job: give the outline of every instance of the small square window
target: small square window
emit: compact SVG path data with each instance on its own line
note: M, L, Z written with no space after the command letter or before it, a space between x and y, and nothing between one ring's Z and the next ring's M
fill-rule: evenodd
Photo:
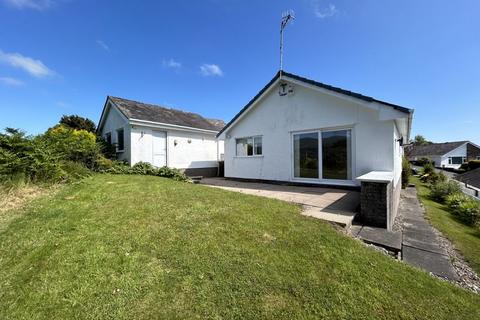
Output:
M240 138L236 139L236 155L241 157L258 155L262 155L262 137L247 137L243 138Z

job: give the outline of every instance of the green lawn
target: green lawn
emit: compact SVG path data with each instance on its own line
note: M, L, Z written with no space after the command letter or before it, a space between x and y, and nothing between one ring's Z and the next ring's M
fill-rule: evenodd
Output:
M0 230L0 319L194 319L253 319L320 319L480 319L480 297L385 256L336 231L326 223L299 215L301 208L284 202L147 176L126 176L96 175L77 184L65 187L54 194L34 201L20 212L6 212L17 216Z
M460 221L454 216L449 213L447 207L430 199L428 196L429 190L418 178L414 177L412 182L416 184L419 196L426 209L427 216L433 225L453 242L455 246L462 254L469 265L480 275L480 230L470 226L466 225Z

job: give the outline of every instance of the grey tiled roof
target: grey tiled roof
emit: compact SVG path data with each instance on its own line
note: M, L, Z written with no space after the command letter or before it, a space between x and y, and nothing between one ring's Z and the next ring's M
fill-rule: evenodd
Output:
M134 119L175 125L214 131L219 131L223 128L225 124L223 120L215 119L207 119L198 114L165 107L157 105L149 104L121 98L109 96L109 98L128 119Z
M416 156L415 157L427 156L438 155L444 155L449 152L468 142L469 141L457 141L455 142L436 143L420 146L409 146L405 152L410 157Z
M477 188L480 188L480 167L476 169L472 170L462 174L456 176L456 179L463 182L473 186Z

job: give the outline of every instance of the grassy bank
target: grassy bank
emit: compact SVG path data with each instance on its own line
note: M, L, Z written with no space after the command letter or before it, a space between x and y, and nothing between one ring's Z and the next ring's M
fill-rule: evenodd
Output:
M480 275L480 230L465 224L456 217L450 214L447 207L430 199L428 195L429 191L426 185L417 178L413 176L412 180L416 185L420 199L425 206L427 215L433 225L454 243L455 247L460 251L469 265Z
M318 220L301 216L299 207L288 203L149 176L95 175L78 184L66 186L50 197L35 200L19 212L6 212L17 216L0 228L0 319L172 319L176 318L275 319L283 318L378 319L478 319L480 312L480 297L385 256L336 231L329 225Z

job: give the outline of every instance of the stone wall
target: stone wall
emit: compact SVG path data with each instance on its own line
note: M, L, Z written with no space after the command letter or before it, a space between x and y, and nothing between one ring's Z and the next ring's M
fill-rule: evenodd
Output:
M391 183L375 182L362 181L361 186L361 204L360 219L365 223L372 226L387 228L387 221L392 205L392 188Z

